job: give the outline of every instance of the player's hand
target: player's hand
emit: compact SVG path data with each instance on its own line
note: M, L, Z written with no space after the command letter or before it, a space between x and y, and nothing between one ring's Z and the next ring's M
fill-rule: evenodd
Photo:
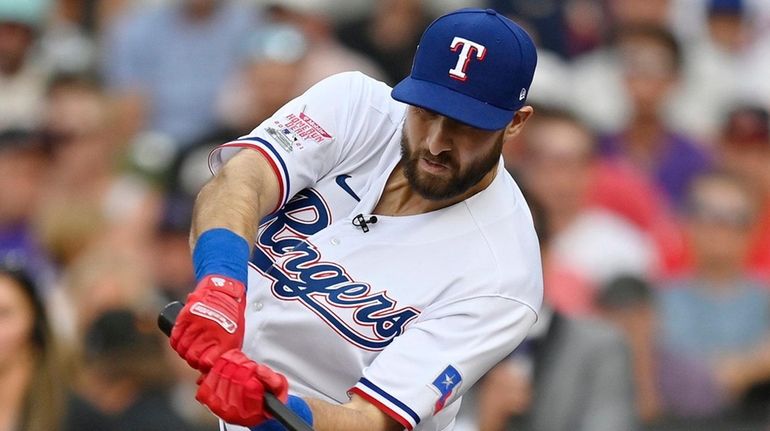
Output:
M192 367L205 373L210 370L216 360L226 351L241 348L244 334L245 288L243 284L235 280L223 276L211 275L201 280L192 294L188 295L186 304L178 316L170 337L170 345Z
M288 398L288 382L285 376L251 360L239 350L234 349L224 353L214 364L213 368L199 378L199 388L195 398L200 402L205 405L217 416L229 423L250 427L258 425L271 418L264 406L264 391L272 392L281 402L286 403Z

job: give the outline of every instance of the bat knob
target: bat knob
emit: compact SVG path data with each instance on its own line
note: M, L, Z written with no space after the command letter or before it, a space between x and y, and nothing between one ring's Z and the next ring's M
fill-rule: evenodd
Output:
M178 316L184 306L180 301L175 301L166 305L160 313L158 317L158 326L163 333L167 336L170 336L172 330Z

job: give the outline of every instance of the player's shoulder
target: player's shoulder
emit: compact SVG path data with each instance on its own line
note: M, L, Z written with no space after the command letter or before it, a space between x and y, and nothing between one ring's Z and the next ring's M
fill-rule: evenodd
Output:
M497 176L487 189L471 197L464 202L466 210L474 221L476 227L483 237L487 237L490 247L496 251L500 248L511 251L510 243L513 242L526 244L526 254L538 253L539 249L532 216L528 205L519 187L500 162Z
M342 72L338 72L320 80L319 84L323 83L329 85L341 86L347 90L356 89L349 86L358 86L358 89L369 86L378 87L386 87L389 92L390 87L386 84L360 71L344 71Z
M472 197L466 201L466 208L474 222L480 240L484 245L484 254L475 258L483 262L495 279L490 289L496 294L523 302L535 310L539 310L542 300L542 274L539 244L530 211L523 195L513 179L501 166L501 171L487 190Z
M306 96L318 98L327 102L334 101L350 105L351 110L350 115L364 116L369 112L374 112L385 115L389 120L396 124L402 121L406 105L393 99L391 95L392 88L385 83L358 71L347 71L332 75L320 81L308 90Z

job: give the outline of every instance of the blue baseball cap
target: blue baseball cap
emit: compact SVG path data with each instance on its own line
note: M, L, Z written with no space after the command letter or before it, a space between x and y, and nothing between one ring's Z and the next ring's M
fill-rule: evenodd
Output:
M430 24L423 34L417 49L410 75L393 88L391 95L395 100L424 108L477 128L487 130L498 130L504 128L513 118L516 111L525 105L537 62L537 55L533 41L523 29L511 20L491 9L462 9L440 17Z

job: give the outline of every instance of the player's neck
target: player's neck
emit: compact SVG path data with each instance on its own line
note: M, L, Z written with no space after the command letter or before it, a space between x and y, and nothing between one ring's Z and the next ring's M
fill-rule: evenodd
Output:
M394 169L385 185L382 195L373 212L375 214L390 216L407 216L425 213L441 209L462 201L483 190L491 184L497 174L497 167L492 169L476 184L463 193L450 199L440 200L432 200L424 198L411 187L404 173L401 162Z

